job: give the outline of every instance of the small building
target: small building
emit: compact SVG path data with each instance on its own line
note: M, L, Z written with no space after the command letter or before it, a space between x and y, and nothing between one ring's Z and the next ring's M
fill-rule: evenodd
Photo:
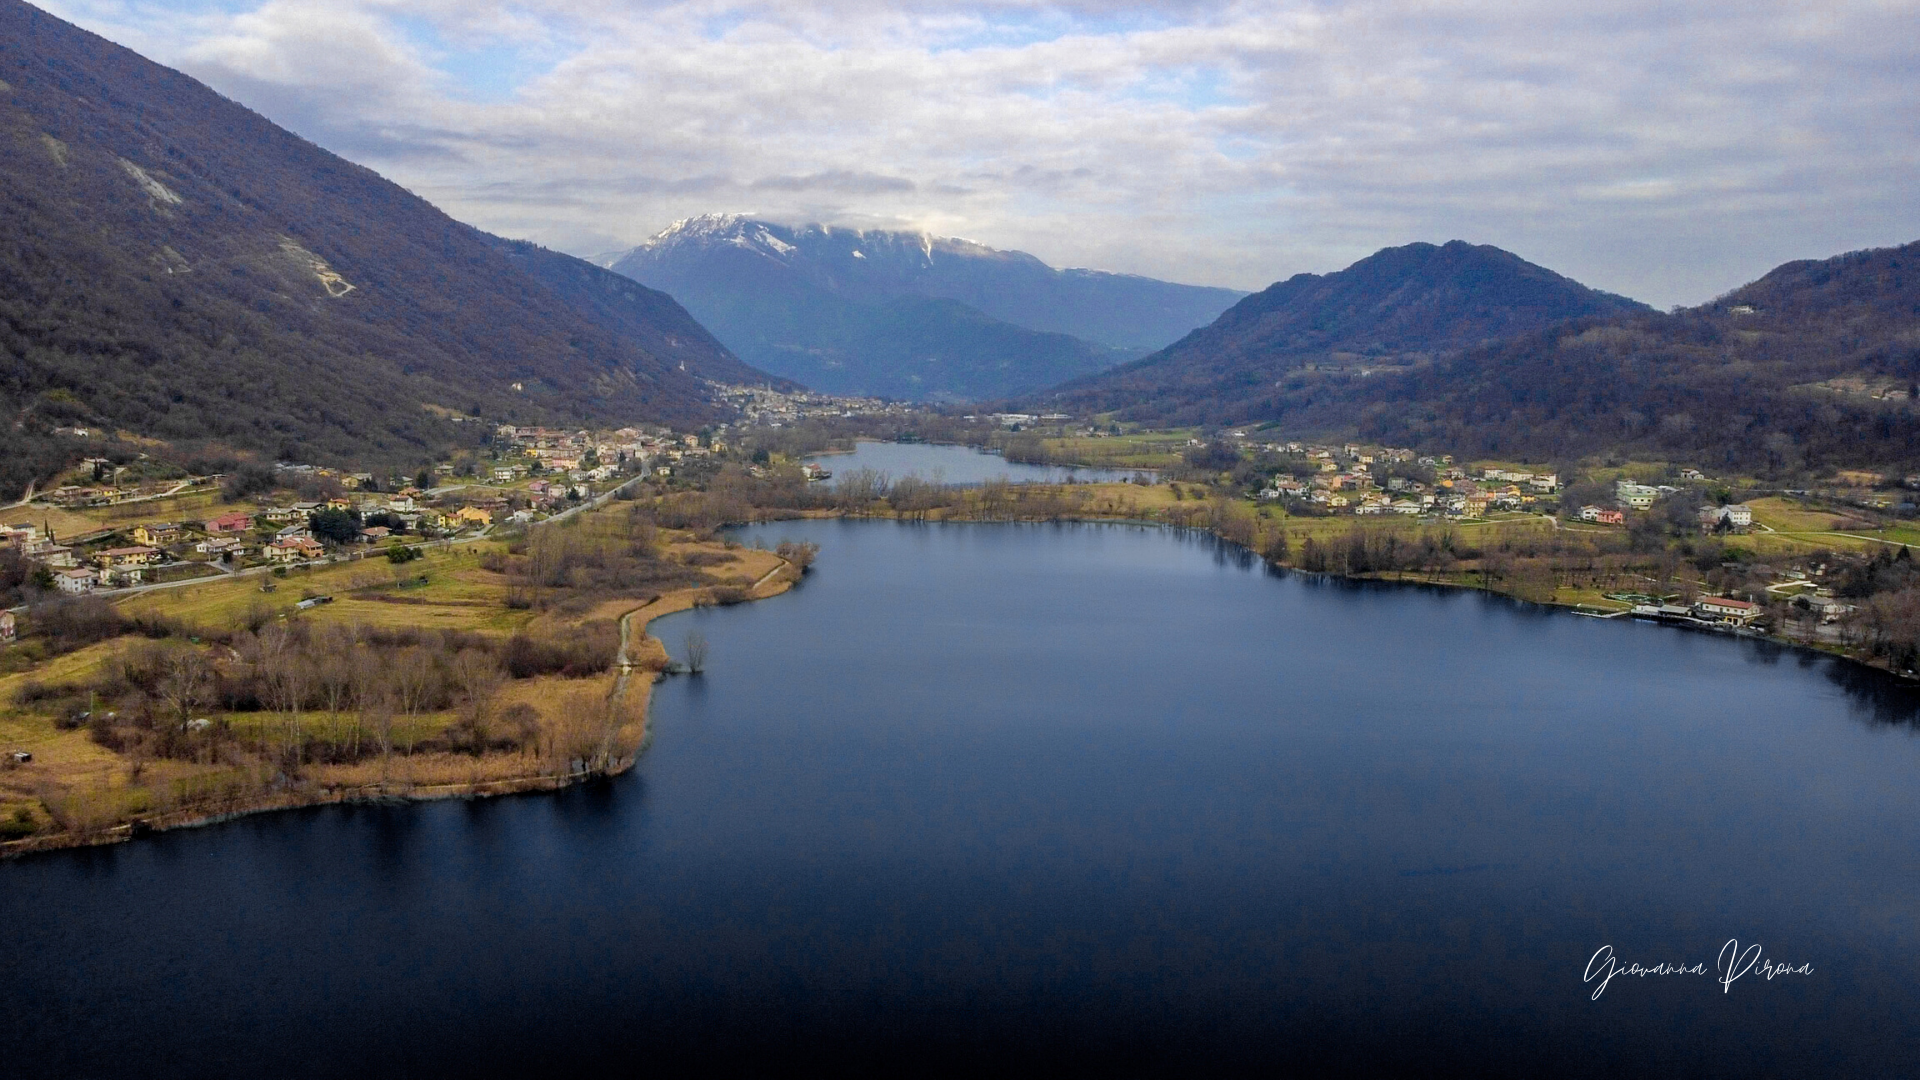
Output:
M1740 622L1748 621L1759 614L1761 609L1757 604L1747 601L1729 598L1710 597L1697 600L1694 606L1695 613L1704 617Z
M1635 510L1648 510L1661 494L1660 489L1623 480L1616 483L1616 500Z
M271 562L288 563L322 558L325 554L325 547L310 537L296 536L274 541L266 547L266 555Z
M486 526L492 524L492 514L485 510L471 506L461 508L452 515L457 526Z
M1752 525L1752 510L1744 504L1730 504L1725 506L1702 506L1698 512L1698 519L1702 529L1710 531L1723 527L1743 531Z
M16 640L17 634L17 625L15 615L10 611L0 611L0 644L10 643Z
M132 531L132 538L140 544L155 547L164 547L180 541L185 533L183 527L176 523L149 523L135 526Z
M143 567L159 561L160 551L147 545L106 549L95 554L96 564L103 570L109 571Z
M1792 606L1806 611L1818 617L1822 623L1834 623L1856 610L1856 606L1830 596L1803 593L1794 597L1791 602Z
M228 536L245 533L253 527L253 516L243 512L236 511L216 516L202 522L203 530L210 536Z
M50 544L37 545L30 553L31 556L51 569L64 569L78 566L79 562L72 549L66 546Z
M194 544L194 551L214 557L221 557L231 553L238 555L244 554L244 541L237 537L210 537Z
M1595 523L1611 525L1621 525L1625 523L1624 512L1617 509L1606 508L1593 505L1588 505L1581 508L1578 515L1580 520Z
M57 590L69 595L82 595L93 592L100 580L98 573L90 567L81 567L62 571L54 575Z

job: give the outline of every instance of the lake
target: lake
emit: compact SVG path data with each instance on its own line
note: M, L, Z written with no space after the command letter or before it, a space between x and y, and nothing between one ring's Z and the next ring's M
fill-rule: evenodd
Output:
M1478 594L1277 574L1205 537L1143 527L801 521L744 530L747 541L815 540L822 554L804 584L774 600L672 616L653 627L676 653L689 630L710 641L708 672L659 685L652 747L628 776L566 793L483 801L299 811L0 865L0 938L8 991L0 1054L10 1076L457 1074L683 1065L794 1070L845 1063L1327 1075L1472 1069L1485 1076L1888 1076L1909 1070L1919 1036L1920 756L1913 689L1854 666L1745 640L1566 615ZM1717 982L1716 958L1729 938L1807 972ZM1704 965L1705 974L1614 977L1597 1001L1584 971L1606 945L1622 963Z
M940 444L918 444L860 441L852 452L818 455L806 458L841 476L859 469L870 469L900 479L910 475L954 485L971 486L1002 478L1017 482L1060 483L1125 482L1142 472L1155 477L1155 470L1125 470L1037 465L1012 462L972 447Z

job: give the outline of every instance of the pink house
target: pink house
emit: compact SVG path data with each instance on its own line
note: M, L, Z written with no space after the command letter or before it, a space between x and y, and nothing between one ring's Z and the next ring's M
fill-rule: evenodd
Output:
M218 516L203 523L204 530L210 535L216 536L243 533L251 529L253 522L251 515L236 511Z

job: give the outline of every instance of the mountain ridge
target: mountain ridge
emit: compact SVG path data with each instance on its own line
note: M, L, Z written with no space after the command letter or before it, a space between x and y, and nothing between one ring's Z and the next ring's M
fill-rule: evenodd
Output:
M1480 458L1567 463L1594 456L1688 462L1704 469L1788 480L1836 468L1878 468L1902 473L1920 470L1920 241L1789 263L1706 304L1665 313L1648 309L1607 316L1582 316L1408 366L1297 368L1249 408L1217 419L1301 435L1337 435Z
M12 449L46 468L54 419L128 431L170 442L319 462L414 463L477 437L428 407L529 422L643 420L697 424L719 416L698 378L678 365L696 353L723 367L731 359L717 342L692 339L670 362L585 315L473 230L371 171L303 140L198 82L16 0L0 2L0 264L0 404ZM0 484L25 486L10 466Z
M617 271L673 295L745 361L824 390L932 400L967 400L1028 392L1073 376L1099 370L1147 350L1124 339L1163 334L1169 341L1243 294L1092 271L1057 271L1028 254L928 234L853 230L820 225L790 227L741 215L705 215L682 220L618 257L600 256Z
M1456 240L1440 245L1416 243L1386 248L1333 274L1295 274L1239 301L1211 324L1140 360L1058 387L1044 397L1055 406L1090 411L1117 411L1127 418L1172 423L1204 421L1239 422L1254 417L1288 372L1305 367L1376 367L1429 363L1438 355L1531 331L1572 318L1652 311L1641 303L1586 287L1498 248Z

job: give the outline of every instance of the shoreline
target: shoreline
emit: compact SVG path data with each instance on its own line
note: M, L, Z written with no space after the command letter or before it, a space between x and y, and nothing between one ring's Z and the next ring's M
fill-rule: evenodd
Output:
M1145 526L1205 533L1215 541L1237 547L1268 570L1338 581L1467 591L1583 617L1641 623L1736 640L1757 642L1843 661L1886 675L1905 684L1920 686L1920 671L1909 675L1814 643L1770 634L1639 618L1628 609L1600 614L1588 602L1531 599L1478 585L1421 578L1389 577L1373 574L1357 575L1327 571L1312 571L1268 560L1244 544L1224 538L1209 527L1143 519L1077 515L1065 517L1039 517L996 520L928 518L916 524L998 525L1066 523ZM804 511L799 519L841 519L886 521L905 521L897 516L850 512L843 510Z
M666 644L646 631L654 619L693 609L710 598L711 586L674 590L622 613L618 619L623 639L612 670L614 684L607 695L611 701L632 691L631 675L649 671L653 677L639 682L640 731L631 751L617 755L604 766L559 773L536 773L485 780L401 787L391 783L284 792L211 811L197 809L139 818L84 833L62 832L0 843L0 862L43 853L124 843L156 833L208 827L255 815L334 805L396 805L552 792L625 774L634 767L651 742L651 687L667 672L648 666L647 661L667 658ZM794 583L793 564L784 560L749 589L746 603L768 599L788 591ZM644 613L635 636L633 618ZM631 644L641 656L628 655Z

